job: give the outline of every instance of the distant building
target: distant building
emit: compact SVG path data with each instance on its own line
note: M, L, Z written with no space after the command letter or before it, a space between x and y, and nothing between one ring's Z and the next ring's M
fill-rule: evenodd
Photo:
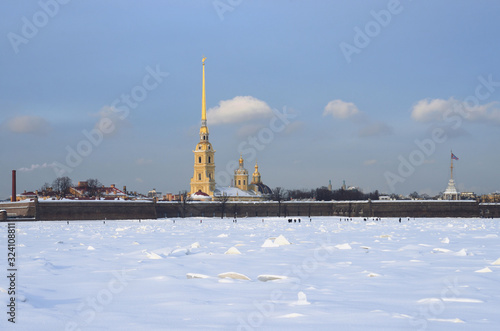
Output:
M454 159L458 160L455 155L451 152L451 160L450 173L451 173L449 182L447 187L443 194L443 200L458 200L460 199L460 195L456 188L455 183L453 177L453 161Z
M22 193L17 195L17 199L15 200L20 201L34 199L36 196L37 198L37 193L31 191L27 192L26 190Z
M481 197L481 202L486 203L499 203L500 201L500 192L494 192L494 193L483 195Z
M240 200L259 201L268 199L272 192L270 188L262 182L261 175L258 169L258 165L256 161L254 173L252 175L252 181L248 184L249 178L248 172L244 167L244 160L240 155L239 166L234 172L234 186L230 187L226 187L216 186L214 193L214 198L221 198L225 196L230 200Z
M473 192L461 192L460 195L460 200L476 200L477 198L475 193Z
M206 201L208 200L226 198L230 200L264 200L272 193L270 188L266 185L262 183L257 163L255 166L255 171L252 176L252 182L249 182L249 176L248 172L244 167L244 161L240 155L239 166L234 173L234 186L230 187L225 187L217 186L215 180L215 151L209 141L209 133L206 116L205 72L205 57L202 60L203 67L202 86L202 106L201 125L199 134L201 138L194 151L194 172L190 182L190 199Z
M101 197L105 199L114 199L118 198L123 199L129 199L129 196L123 191L117 188L116 188L115 184L112 184L108 187L104 186L93 188L89 186L87 181L79 181L77 186L70 188L70 193L76 198L92 198Z
M162 197L162 192L158 192L154 187L153 190L149 191L147 195L148 198L152 198L161 199Z
M191 190L190 195L194 194L198 192L202 192L210 196L214 196L215 184L215 162L214 157L215 151L209 141L209 131L207 126L206 113L205 81L205 58L202 59L203 67L202 92L202 111L200 133L199 131L200 139L194 151L194 173L190 183Z

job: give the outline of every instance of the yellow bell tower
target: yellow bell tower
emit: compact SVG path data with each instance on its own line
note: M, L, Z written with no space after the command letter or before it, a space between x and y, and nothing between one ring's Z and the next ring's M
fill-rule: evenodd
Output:
M203 57L202 62L203 68L202 91L202 114L200 132L200 140L194 151L194 174L191 180L191 194L200 191L212 196L215 189L215 179L214 175L215 171L214 155L215 151L209 141L209 131L207 126L206 113L205 77L205 63L206 57Z
M240 156L239 163L239 168L234 171L234 186L242 190L247 191L249 183L248 182L248 172L244 167L244 162L242 156Z
M252 180L251 184L261 184L261 176L258 170L258 165L256 160L255 166L255 170L252 176Z

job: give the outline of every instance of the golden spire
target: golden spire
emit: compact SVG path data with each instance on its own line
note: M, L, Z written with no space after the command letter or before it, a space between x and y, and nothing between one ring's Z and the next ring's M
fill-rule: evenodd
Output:
M243 162L244 162L241 154L240 153L240 157L239 161L240 167L243 167Z
M205 84L205 62L206 58L205 55L202 59L203 69L202 89L202 126L206 126L206 103Z

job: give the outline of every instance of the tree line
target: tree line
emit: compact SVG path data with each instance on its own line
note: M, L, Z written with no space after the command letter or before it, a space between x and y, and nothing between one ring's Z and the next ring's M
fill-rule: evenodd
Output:
M50 184L46 182L41 188L40 191L44 194L48 194L52 192L61 197L65 197L65 196L70 194L70 190L73 185L72 181L69 177L65 176L63 177L58 177ZM88 197L93 197L98 196L103 186L103 184L97 179L90 178L86 180L87 184L86 189L84 195Z
M379 200L379 194L378 190L368 193L364 193L357 189L353 189L345 190L347 189L330 190L326 187L323 186L318 188L309 190L301 189L286 190L280 187L276 187L273 191L271 198L275 201L292 200L305 200L328 201L366 200L370 199L375 200Z

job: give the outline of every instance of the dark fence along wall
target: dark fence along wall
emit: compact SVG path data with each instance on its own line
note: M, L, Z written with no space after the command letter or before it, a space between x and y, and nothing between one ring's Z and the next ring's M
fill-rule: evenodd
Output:
M99 201L93 202L89 201L79 202L39 202L37 209L37 220L102 220L107 219L111 220L118 219L156 219L156 212L154 204L150 202L107 201Z
M156 208L158 217L220 217L222 213L226 217L273 217L278 216L282 217L293 216L333 216L356 217L480 217L479 204L474 201L369 201L331 202L293 202L289 201L280 203L276 202L258 202L254 203L228 202L224 205L220 203L203 203L193 202L184 204L173 202L166 203L158 202Z
M0 203L0 209L6 209L9 217L16 217L35 218L39 220L75 220L128 219L145 219L191 217L268 217L293 217L326 216L355 217L500 217L500 204L480 204L474 201L369 201L317 202L257 202L253 203L245 202L228 202L224 204L217 202L191 202L185 203L171 202L97 201L66 201L34 202Z

